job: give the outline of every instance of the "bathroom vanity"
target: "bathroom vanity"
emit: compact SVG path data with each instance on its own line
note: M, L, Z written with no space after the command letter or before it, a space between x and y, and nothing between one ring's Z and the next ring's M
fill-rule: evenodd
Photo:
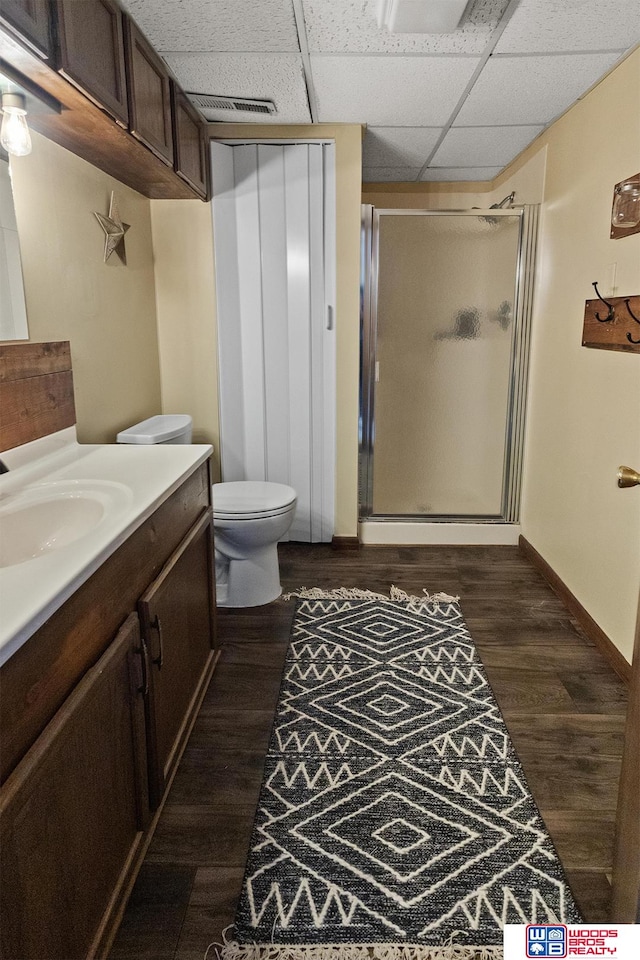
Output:
M66 443L65 430L44 441L52 446L45 474L32 466L11 468L0 484L0 516L33 497L92 498L94 485L125 486L132 495L117 504L115 518L47 556L12 564L10 552L0 573L4 609L0 675L0 728L1 760L0 817L2 926L0 956L62 960L106 956L215 663L211 488L207 446L155 447L144 450L106 445L93 447ZM21 583L28 585L29 597L20 595ZM28 484L19 487L26 468ZM75 580L68 572L76 564Z

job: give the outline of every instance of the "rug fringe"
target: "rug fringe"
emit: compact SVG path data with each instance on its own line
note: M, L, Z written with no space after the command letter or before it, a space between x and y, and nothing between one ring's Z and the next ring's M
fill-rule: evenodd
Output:
M503 960L503 947L496 945L462 945L454 942L461 931L454 931L442 945L383 943L359 944L340 943L334 944L302 944L256 943L242 944L229 939L233 928L233 923L222 930L222 943L210 943L205 953L204 960Z
M351 599L372 599L407 603L413 612L420 612L423 608L441 603L459 603L459 597L443 593L428 594L426 590L423 591L424 596L411 595L396 586L392 585L388 596L384 594L364 589L341 587L330 589L315 587L311 588L301 587L297 590L283 595L284 600L293 598L314 600Z
M222 944L210 944L204 960L503 960L503 950L502 946L464 946L456 944L433 945L380 943L376 944L242 944L232 941L226 941Z

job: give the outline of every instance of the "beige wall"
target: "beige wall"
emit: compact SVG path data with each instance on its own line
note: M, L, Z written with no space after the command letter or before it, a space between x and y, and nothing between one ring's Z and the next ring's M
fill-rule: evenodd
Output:
M381 209L466 209L476 205L484 205L491 188L490 182L446 183L441 182L403 183L363 183L362 188L362 203L371 204Z
M625 295L640 293L640 235L610 241L609 236L613 184L638 172L640 165L640 50L622 64L560 120L520 160L527 161L539 147L547 147L547 164L534 311L532 362L522 523L524 535L549 563L621 651L630 660L640 580L640 490L618 490L615 480L618 466L625 463L640 470L640 356L581 347L584 301L593 296L591 281L599 280L605 293ZM612 291L610 280L612 263L617 263L617 287Z
M160 410L160 380L158 356L150 207L150 201L59 146L33 132L33 152L27 157L11 159L14 194L22 258L30 339L34 341L69 340L71 345L79 439L83 442L112 442L118 430ZM111 190L115 191L121 218L132 226L126 236L127 267L114 255L103 263L104 235L93 211L108 213Z
M362 133L360 126L326 124L293 126L225 124L209 124L211 135L225 140L242 139L333 139L336 147L336 236L337 258L336 293L336 346L337 352L336 497L334 532L336 536L356 536L358 507L358 420L360 229L361 221L361 155Z
M219 443L215 282L211 204L198 201L159 200L151 202L152 229L155 265L156 298L162 393L162 408L165 413L189 413L193 419L194 441L212 443L214 447L214 463L219 475Z

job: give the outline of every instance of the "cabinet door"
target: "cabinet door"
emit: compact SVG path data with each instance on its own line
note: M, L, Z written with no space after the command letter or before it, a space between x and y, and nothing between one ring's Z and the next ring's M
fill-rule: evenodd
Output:
M101 936L102 926L114 904L140 842L148 814L143 698L146 672L141 666L141 645L138 619L135 613L128 618L110 647L75 689L0 791L0 829L2 874L1 899L2 912L1 955L7 958L46 958L50 960L73 960L93 956Z
M5 26L14 34L18 36L40 55L45 59L50 59L53 53L51 35L51 14L49 0L0 0L0 25Z
M173 102L175 171L205 199L208 194L208 140L205 122L182 90L176 84L172 84Z
M57 0L60 55L60 72L124 126L128 124L128 112L124 54L123 15L115 0Z
M170 81L167 67L150 45L131 19L126 18L125 36L128 77L130 131L165 162L173 166L173 148Z
M152 664L147 716L149 767L149 792L152 809L157 806L179 757L202 683L213 658L214 628L213 624L214 606L212 552L212 511L210 507L194 526L140 601L139 610Z

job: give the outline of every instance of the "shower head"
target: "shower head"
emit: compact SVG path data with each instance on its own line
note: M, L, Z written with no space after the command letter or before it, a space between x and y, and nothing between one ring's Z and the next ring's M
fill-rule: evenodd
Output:
M503 209L506 207L512 207L515 196L515 191L513 191L500 201L491 205L489 209ZM483 222L495 225L499 222L498 218L490 216L481 216L480 218Z
M504 209L507 205L512 206L515 196L515 191L512 191L509 195L504 198L499 202L495 203L490 206L490 209Z

